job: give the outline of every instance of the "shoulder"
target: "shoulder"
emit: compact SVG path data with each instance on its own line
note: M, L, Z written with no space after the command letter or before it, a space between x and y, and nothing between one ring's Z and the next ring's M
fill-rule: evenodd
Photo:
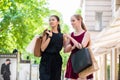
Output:
M90 36L90 32L89 31L85 31L85 35L84 33L85 36Z
M64 34L62 33L57 34L60 36L63 36L64 38Z
M58 33L56 37L60 37L58 38L62 39L66 36L62 33Z
M90 32L88 31L87 30L84 34L84 38L86 39L90 39Z
M1 65L4 66L6 64L4 63Z
M63 33L59 33L61 35L65 35Z

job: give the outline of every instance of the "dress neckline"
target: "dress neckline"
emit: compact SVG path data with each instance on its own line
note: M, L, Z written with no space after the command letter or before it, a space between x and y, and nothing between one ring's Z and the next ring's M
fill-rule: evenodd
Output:
M73 31L73 36L76 37L77 37L83 34L84 32L85 34L85 31L81 33L82 34L76 35L74 33Z
M59 34L59 32L51 32L54 34Z

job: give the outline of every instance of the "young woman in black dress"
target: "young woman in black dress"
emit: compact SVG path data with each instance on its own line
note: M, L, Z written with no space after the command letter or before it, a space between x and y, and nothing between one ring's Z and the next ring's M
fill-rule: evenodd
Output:
M43 37L41 46L42 54L40 65L40 80L61 80L61 73L62 63L62 59L59 53L60 53L61 49L62 49L64 40L63 35L61 32L60 27L59 21L60 21L58 16L54 15L50 16L49 20L49 24L51 28L51 30L50 31L46 30L46 35Z

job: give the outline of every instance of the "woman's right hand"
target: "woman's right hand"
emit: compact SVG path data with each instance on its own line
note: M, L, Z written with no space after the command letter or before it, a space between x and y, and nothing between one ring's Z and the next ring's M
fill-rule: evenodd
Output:
M50 39L52 36L53 35L51 31L47 30L44 31L45 36L43 36L42 41L41 47L41 51L44 52L48 45L50 41Z
M48 36L52 37L53 33L52 35L52 31L46 30L46 34L48 34Z

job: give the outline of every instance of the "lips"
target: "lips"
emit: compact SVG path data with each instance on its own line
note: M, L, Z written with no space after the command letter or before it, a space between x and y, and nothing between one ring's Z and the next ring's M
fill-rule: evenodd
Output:
M52 26L54 26L54 24L52 23L49 24Z
M50 25L55 25L52 23L50 23Z

